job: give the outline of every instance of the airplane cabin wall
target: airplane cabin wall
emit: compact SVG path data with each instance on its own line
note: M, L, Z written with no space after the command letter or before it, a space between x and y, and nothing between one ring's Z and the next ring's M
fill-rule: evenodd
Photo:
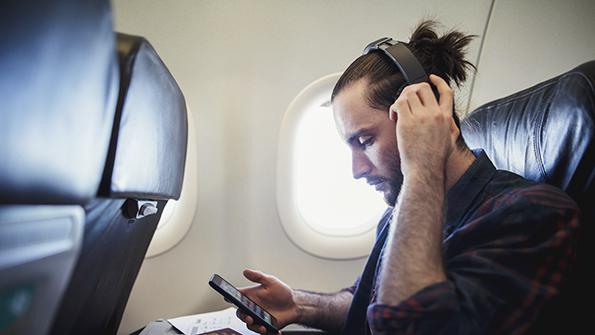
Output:
M186 98L196 131L197 181L198 198L193 224L183 240L169 251L145 260L130 297L119 332L127 334L153 320L215 310L229 306L206 284L212 273L218 273L237 285L247 285L240 272L247 266L276 275L293 287L330 292L352 284L363 267L365 259L334 261L311 256L294 245L282 229L276 206L275 183L279 129L283 115L292 99L308 84L327 74L343 71L368 42L387 35L406 41L415 24L425 17L437 18L446 28L454 27L479 36L469 48L469 59L478 65L479 74L470 100L468 94L474 76L458 94L457 103L463 114L467 105L476 106L511 90L510 80L517 86L533 83L564 70L577 59L593 58L592 48L585 47L590 54L558 61L556 71L550 71L547 59L539 60L526 77L523 71L535 61L531 44L526 45L526 30L539 34L549 23L534 18L529 29L522 24L526 10L541 10L551 16L554 12L536 0L531 0L532 8L512 1L372 1L208 0L114 0L113 5L116 31L144 36L155 48L178 82ZM518 52L505 54L498 50L500 42L512 49L522 47ZM558 11L565 12L568 1L550 2ZM565 17L561 24L572 24L572 14ZM561 33L568 35L576 32L567 27ZM487 36L496 42L483 39L487 25ZM582 22L580 27L590 27L594 24ZM515 64L504 71L502 65ZM588 1L577 1L592 8ZM524 32L515 37L516 28ZM578 43L568 42L563 45L574 46ZM484 49L480 56L482 41Z
M484 41L469 105L470 111L482 104L531 86L569 70L585 62L595 59L595 0L496 0L494 4Z

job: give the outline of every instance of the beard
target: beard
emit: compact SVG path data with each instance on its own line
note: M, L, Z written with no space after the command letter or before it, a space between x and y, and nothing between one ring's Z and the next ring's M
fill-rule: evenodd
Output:
M396 204L397 199L402 187L403 179L402 173L399 170L395 171L395 176L390 178L391 179L386 179L387 188L384 192L384 200L389 206L394 207Z
M384 192L384 200L389 206L393 207L396 205L397 199L402 187L403 181L403 175L400 168L400 160L398 151L395 144L395 151L385 154L383 158L387 163L387 169L390 175L384 178L387 184L387 188Z

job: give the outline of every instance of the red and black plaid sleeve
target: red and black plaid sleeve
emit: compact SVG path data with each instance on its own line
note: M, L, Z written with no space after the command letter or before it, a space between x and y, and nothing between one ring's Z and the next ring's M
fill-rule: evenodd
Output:
M562 191L547 185L541 184L490 193L486 192L484 201L478 202L477 208L470 208L461 224L450 229L443 241L443 252L447 281L424 288L396 306L390 306L373 303L368 308L367 318L373 334L520 334L527 330L541 308L559 294L563 280L571 269L579 224L579 214L576 206Z

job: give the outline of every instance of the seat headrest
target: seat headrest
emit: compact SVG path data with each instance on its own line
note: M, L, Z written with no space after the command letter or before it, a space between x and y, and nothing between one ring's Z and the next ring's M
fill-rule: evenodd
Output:
M187 114L185 101L181 91L176 82L149 42L142 37L127 35L118 33L116 38L120 69L120 88L116 116L108 160L101 187L101 196L162 200L179 198L183 181L187 140Z
M104 166L112 128L118 88L117 63L109 2L104 0L79 1L75 0L55 1L3 0L0 12L0 99L0 203L21 204L82 204L96 195Z
M462 133L470 148L483 148L497 168L514 172L529 179L554 185L567 192L591 218L595 212L595 207L586 205L595 195L594 183L595 179L595 89L595 60L581 65L568 72L507 97L486 104L473 111L462 123Z

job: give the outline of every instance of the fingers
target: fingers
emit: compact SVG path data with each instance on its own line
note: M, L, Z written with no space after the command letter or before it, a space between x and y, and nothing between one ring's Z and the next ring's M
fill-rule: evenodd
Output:
M399 97L399 98L407 100L410 106L412 111L416 110L421 106L433 108L438 107L438 103L435 96L429 83L425 82L409 85L405 87Z
M255 323L252 317L245 314L238 309L237 311L236 309L236 316L246 324L247 328L251 330L252 331L262 334L267 334L267 328L263 326Z
M247 323L247 328L252 331L258 333L263 334L267 334L267 330L266 327L256 324L252 324L248 325Z
M429 83L420 83L419 89L416 90L416 92L424 106L433 109L437 109L438 107L439 106L433 91Z
M245 323L250 330L257 331L259 327L262 327L259 325L254 323L254 321L252 317L245 314L238 309L237 311L236 309L236 316Z
M416 86L418 87L412 87L411 86L409 90L404 90L402 94L400 95L405 95L407 104L409 105L409 109L412 111L416 111L423 107L422 103L418 95L418 91L421 89L420 86Z
M440 110L446 114L450 114L452 109L453 99L453 92L449 85L441 77L431 74L430 79L438 91L439 95L439 101L437 101L430 84L425 82L406 86L401 93L393 105L389 109L389 118L396 122L397 115L407 111L411 113L422 110L426 108L430 110Z
M244 313L242 312L238 309L236 309L236 316L241 320L248 324L253 322L252 318L248 316ZM248 321L248 317L250 321L249 323Z
M268 281L268 276L263 273L262 272L249 269L245 269L242 274L249 280L260 284L264 284Z
M438 109L439 105L429 84L425 82L406 86L403 90L395 102L389 110L389 118L395 122L398 112L405 112L414 113L425 107L429 108L433 110Z
M437 87L440 96L439 105L442 111L450 114L453 103L453 92L449 85L441 77L432 74L430 77L431 82Z

